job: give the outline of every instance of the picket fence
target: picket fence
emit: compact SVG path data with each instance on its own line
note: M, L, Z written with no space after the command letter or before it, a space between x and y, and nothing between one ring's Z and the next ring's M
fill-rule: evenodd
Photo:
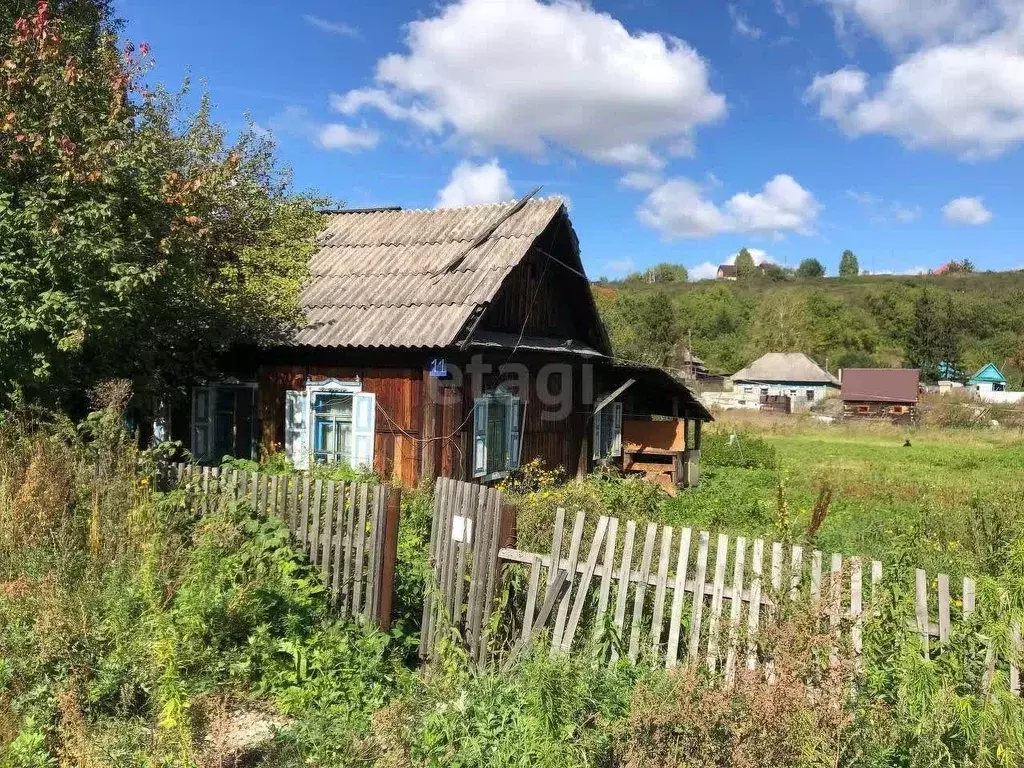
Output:
M757 633L778 616L781 601L811 600L825 614L834 633L846 632L853 652L862 652L864 621L875 612L883 573L882 563L832 553L826 563L824 552L760 539L714 537L708 532L649 523L641 527L634 521L601 516L591 528L583 511L576 514L569 529L566 511L558 508L549 553L524 552L510 545L514 535L514 515L497 491L448 480L438 482L431 549L437 610L425 609L425 620L433 614L431 634L425 633L420 651L427 657L438 640L437 615L462 635L472 658L484 664L492 653L486 632L495 597L502 590L501 564L519 564L528 567L521 624L509 657L548 630L552 653L565 653L599 637L611 625L619 642L609 644L612 661L622 653L635 662L642 654L672 667L684 662L701 663L731 679L742 665L752 670L762 663ZM955 623L967 619L976 608L976 582L965 577L958 600L951 592L951 578L940 573L933 583L920 568L915 575L915 616L911 624L926 650L931 642L949 640ZM1023 648L1019 628L1015 627L1011 642L1017 653L1000 665L993 656L990 666L1008 671L1010 690L1021 693L1019 661ZM504 622L520 618L505 615Z
M387 630L390 626L398 533L401 490L397 487L369 483L313 479L308 476L274 475L223 468L177 463L165 468L165 483L185 488L189 503L208 510L226 496L236 502L245 500L260 513L279 517L286 522L296 544L305 553L311 565L319 567L324 584L330 590L333 604L340 615L374 623Z

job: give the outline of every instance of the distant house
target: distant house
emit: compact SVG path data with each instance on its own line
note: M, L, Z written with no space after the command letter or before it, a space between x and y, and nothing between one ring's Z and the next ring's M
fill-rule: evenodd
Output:
M733 280L737 280L737 274L735 264L723 264L718 267L716 275L718 279ZM755 266L755 269L763 273L772 266L771 262L763 261Z
M920 385L920 372L916 369L880 369L850 368L841 370L843 410L844 418L885 419L901 422L912 422L917 420Z
M345 210L329 215L309 264L311 276L300 296L306 323L276 347L232 349L220 362L219 373L191 387L191 411L172 416L171 429L201 463L220 463L225 455L257 460L282 449L298 469L331 462L373 469L380 477L409 485L438 476L492 483L535 458L574 475L606 462L631 471L628 442L637 435L644 437L643 448L665 464L673 484L696 480L702 423L712 418L681 380L663 369L614 359L581 262L579 244L565 205L558 199L535 199L513 203L433 210ZM658 430L666 423L673 427L663 435Z
M814 402L822 400L838 391L840 387L840 381L803 353L767 353L746 367L732 375L733 391L744 406L749 402L756 402L761 407L770 406L774 411L778 409L780 399L789 404L784 410L794 412L808 409Z
M1007 381L1005 377L994 363L989 362L975 373L968 381L968 385L977 391L998 392L1006 391L1007 385Z

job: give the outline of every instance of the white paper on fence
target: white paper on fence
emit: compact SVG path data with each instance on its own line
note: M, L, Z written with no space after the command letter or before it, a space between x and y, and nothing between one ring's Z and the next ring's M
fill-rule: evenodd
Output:
M473 521L469 518L454 514L452 522L452 539L458 542L465 543L471 543L473 531Z

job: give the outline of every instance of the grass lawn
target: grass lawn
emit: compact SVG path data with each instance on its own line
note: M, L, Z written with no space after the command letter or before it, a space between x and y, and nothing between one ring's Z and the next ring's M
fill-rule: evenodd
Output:
M860 554L891 563L898 557L931 571L958 575L989 570L1000 549L1024 523L1024 443L1017 432L917 430L880 425L829 425L774 417L742 416L716 422L710 436L738 433L741 447L746 438L754 447L759 437L776 449L781 471L727 466L705 468L701 488L664 503L665 522L722 531L779 538L785 530L793 541L806 540L812 507L822 486L832 488L830 512L813 543L816 548L848 554ZM780 476L784 490L780 504Z

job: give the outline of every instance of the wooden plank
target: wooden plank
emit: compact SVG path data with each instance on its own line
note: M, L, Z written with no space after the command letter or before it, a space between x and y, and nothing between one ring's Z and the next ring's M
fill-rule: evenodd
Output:
M587 602L590 586L608 529L609 517L601 515L599 519L587 558L584 572L576 589L576 596L573 602L568 621L563 631L561 642L561 651L565 653L569 652L584 608Z
M331 480L327 482L324 516L322 529L318 543L321 549L319 557L324 585L330 587L330 563L332 548L332 541L335 497L336 493L336 486L335 481Z
M446 503L445 523L443 529L444 537L441 543L440 556L441 560L440 597L438 620L449 625L453 620L453 610L454 596L453 591L456 544L454 536L455 517L462 515L464 505L470 493L474 493L479 486L455 481L452 485L451 493ZM448 626L439 626L438 628L447 632Z
M502 666L502 670L508 670L513 664L518 654L527 643L536 641L553 613L555 604L560 600L567 586L567 571L560 569L556 569L556 576L548 587L544 601L535 621L531 636L522 636L514 645Z
M334 521L332 525L334 532L332 543L333 548L331 592L334 605L339 607L341 600L341 589L342 565L345 554L344 538L345 536L344 517L346 494L346 485L350 486L351 482L338 481L336 495L334 503Z
M530 637L533 629L534 617L536 610L536 602L538 597L541 571L541 561L539 557L535 557L531 566L528 582L526 606L525 606L521 637L525 639Z
M277 475L273 475L270 480L270 503L268 506L268 515L277 517L279 513L278 504L278 497L279 479Z
M566 593L558 607L552 638L551 652L555 653L560 649L562 636L568 617L573 584L576 578L577 565L585 521L585 512L579 511L576 515L570 541L567 565L567 571L568 585Z
M635 661L638 655L642 616L648 579L650 572L657 531L657 524L652 522L647 525L640 569L640 579L635 586L628 652L629 661Z
M312 505L310 511L312 522L312 530L310 536L308 551L310 562L314 565L319 565L319 551L323 486L323 480L317 479L314 484Z
M385 632L390 630L392 622L393 599L395 592L395 574L397 565L399 528L400 524L402 491L400 486L386 485L385 491L384 513L383 520L385 526L382 534L381 555L383 559L380 570L379 603L376 613L378 624L381 630ZM341 534L339 509L339 541ZM339 498L339 504L343 499Z
M603 571L594 623L594 630L593 635L595 642L600 640L606 627L608 608L617 542L618 524L618 518L610 518L606 541L603 562Z
M249 485L250 504L254 512L258 513L260 509L258 502L258 489L260 476L256 471L250 472Z
M840 623L841 617L842 585L841 577L842 569L842 555L834 552L831 556L830 579L830 604L829 608L830 618L830 628L837 629Z
M752 575L748 613L748 642L747 665L748 669L755 669L757 662L757 632L759 627L761 608L761 587L763 564L764 541L759 538L754 541L752 551Z
M790 582L790 591L789 596L792 601L796 601L799 595L799 591L802 575L802 562L803 548L798 545L793 545L791 549Z
M348 488L345 519L344 542L344 556L342 582L342 592L346 616L350 617L354 616L354 590L353 581L355 574L355 529L359 496L360 492L358 483L352 481ZM435 574L431 573L432 582L429 588L431 609L436 608L436 590L437 584Z
M269 514L269 492L270 478L265 474L260 475L258 508L260 516L264 516Z
M855 556L850 559L851 569L850 613L852 620L851 635L854 652L860 654L862 650L863 623L863 579L862 558Z
M676 667L678 661L679 642L681 630L682 614L685 596L686 579L692 530L688 527L681 530L677 559L674 583L668 642L666 653L666 667Z
M489 663L490 650L489 637L483 629L487 628L494 608L494 600L499 587L500 575L500 561L498 555L501 543L502 522L505 511L503 494L492 488L489 493L491 498L490 506L493 511L493 521L487 546L487 569L485 583L485 593L481 617L482 621L477 661L480 668L485 666Z
M376 614L376 587L378 582L379 548L379 541L382 529L382 517L384 500L381 485L374 484L370 492L370 508L368 512L367 552L366 557L363 609L363 615L366 620L372 619Z
M938 581L939 638L940 643L945 643L949 641L950 629L950 599L949 578L947 574L938 574Z
M622 640L622 633L629 587L636 528L636 522L627 519L623 551L618 578L619 580L615 611L613 620L618 634L618 641L611 654L611 662L614 663L619 658L618 647Z
M714 672L717 666L718 654L718 638L725 583L729 540L725 534L719 534L717 543L713 590L710 609L707 652L707 665L710 672Z
M300 513L299 504L300 478L296 477L292 477L289 482L288 492L289 492L288 510L289 514L288 519L289 529L294 533L297 527Z
M976 607L976 589L974 580L969 578L964 578L963 583L963 596L962 601L963 605L962 610L963 618L966 619L973 613Z
M308 475L303 479L303 488L301 518L298 538L302 546L304 552L308 541L309 519L310 495L311 481Z
M470 580L465 634L471 658L477 651L481 634L483 602L485 592L486 560L483 556L484 548L483 542L489 541L490 527L494 522L492 512L488 504L488 497L484 488L477 497L475 509L472 534L468 543L467 552L471 560L470 571Z
M360 482L359 489L359 496L358 517L355 528L356 553L353 562L353 605L352 610L353 616L358 617L362 612L362 587L365 574L364 553L366 529L366 522L369 509L369 484Z
M420 660L426 660L432 647L431 625L435 610L438 583L437 570L437 552L439 547L442 510L441 499L448 482L447 478L439 477L435 482L433 491L431 523L428 547L428 582L425 586L424 604L422 613L419 652ZM343 532L346 555L343 570L342 592L344 606L348 589L348 579L351 545L351 516L346 515L346 527ZM355 486L350 484L349 491L351 500L355 498Z
M709 544L709 532L701 531L699 535L696 568L693 592L694 597L691 615L691 622L687 662L695 662L698 656L702 617L704 606L705 583Z
M921 639L923 652L927 657L929 641L929 626L927 587L928 583L926 572L921 569L915 569L915 614L917 630Z
M453 625L462 629L464 638L468 639L467 628L463 618L464 597L466 597L467 565L470 549L469 540L471 531L475 528L478 519L480 507L486 503L487 488L480 485L475 494L471 494L469 502L463 510L462 535L456 545L455 553L456 555L454 587L455 587L453 621ZM466 610L465 615L467 619L470 611Z
M661 653L661 638L664 613L664 608L668 579L669 563L671 556L671 547L673 535L673 530L671 526L664 526L662 530L661 548L659 557L652 618L651 639L652 657L657 658Z
M732 592L729 622L729 642L726 660L725 673L726 684L731 684L735 678L739 639L739 629L741 617L746 548L746 539L741 536L736 539L732 585Z
M771 565L771 576L772 598L775 602L776 610L776 616L781 609L782 601L782 577L783 547L781 543L777 542L773 542L772 546Z
M812 603L816 605L820 604L820 598L822 574L822 551L813 549L811 561L811 573L810 592Z
M565 510L560 507L556 509L555 525L552 542L551 564L548 575L548 586L550 587L554 582L557 575L557 571L562 568L561 562L562 558L561 554L563 541Z

